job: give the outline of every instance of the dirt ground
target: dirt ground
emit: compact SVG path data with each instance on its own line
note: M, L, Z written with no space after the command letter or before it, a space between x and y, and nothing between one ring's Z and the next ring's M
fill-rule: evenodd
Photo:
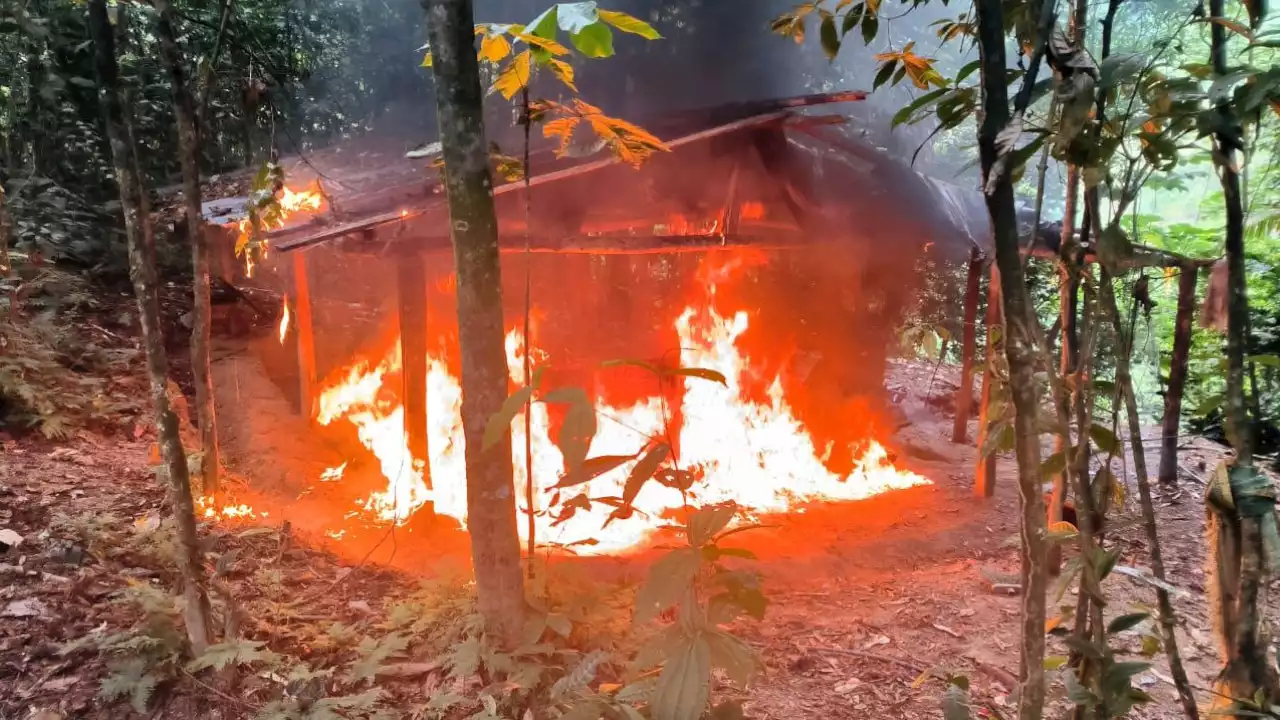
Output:
M916 368L899 366L891 383L905 390L900 406L913 423L895 439L899 447L927 447L928 451L902 451L901 462L935 484L854 503L824 505L765 521L778 527L741 535L742 545L757 552L771 603L763 621L740 622L736 628L762 655L766 668L748 693L746 708L752 718L940 718L938 680L916 681L929 669L969 676L978 717L1008 717L1017 665L1018 597L996 591L1017 574L1015 468L1011 457L1000 458L996 497L977 500L970 491L975 449L949 443L951 418L925 401L924 392L949 386L945 376L935 385ZM95 697L103 669L96 661L59 655L58 646L104 623L113 626L129 621L107 598L129 580L166 580L138 557L83 545L55 516L95 517L114 523L145 523L163 509L164 495L149 467L150 438L82 436L57 446L31 440L0 441L0 529L18 534L22 543L0 550L0 720L125 717L128 710ZM364 607L377 610L466 553L462 534L417 539L406 529L387 543L383 527L353 532L339 541L325 535L321 509L331 502L314 478L341 453L317 444L246 353L230 353L218 363L217 376L228 467L241 478L232 491L267 516L209 525L210 545L236 549L264 568L280 568L291 591L307 597L306 615L341 619ZM1180 618L1179 643L1203 705L1218 663L1206 616L1201 480L1224 451L1206 440L1184 442L1181 495L1159 501L1161 540ZM1107 541L1121 550L1121 566L1147 568L1146 542L1137 518L1137 489L1130 474L1116 473L1126 481L1128 498ZM237 707L188 687L160 698L156 718L237 717ZM647 557L564 559L585 565L599 581L630 591L644 575ZM1149 719L1181 717L1162 657L1136 681L1157 699L1132 715ZM1155 604L1150 586L1118 573L1105 583L1112 616ZM267 537L245 531L257 526L279 528L287 519L290 530ZM246 636L266 639L281 629L250 624ZM1132 632L1125 645L1137 653L1141 638ZM1065 654L1059 641L1051 639L1051 654ZM1051 694L1061 704L1062 688L1056 681Z

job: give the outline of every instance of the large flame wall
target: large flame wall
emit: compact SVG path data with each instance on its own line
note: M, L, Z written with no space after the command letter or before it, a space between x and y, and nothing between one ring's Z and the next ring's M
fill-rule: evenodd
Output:
M546 368L542 387L579 386L589 393L600 421L590 456L636 454L655 437L670 437L676 465L701 477L689 492L700 502L732 501L760 513L794 510L814 500L852 500L928 481L893 467L879 442L888 434L881 405L885 352L910 285L903 273L879 273L870 258L826 248L772 255L743 251L657 256L534 256L532 354L535 366ZM382 316L383 333L373 341L349 327L329 327L342 313L331 308L368 306L356 296L317 311L317 337L327 374L315 413L320 424L350 432L376 461L384 486L371 488L362 506L388 520L404 520L429 501L438 513L465 521L465 483L452 277L442 268L428 282L429 333L428 386L429 459L411 459L404 437L397 321L389 309ZM592 537L599 542L588 551L615 552L636 546L686 500L679 491L652 481L643 488L632 516L609 521L632 463L561 493L551 490L563 474L563 461L553 441L560 422L555 406L535 402L531 421L536 522L541 542L571 544ZM521 257L504 262L508 357L514 387L520 382L525 344L520 334L524 271ZM717 370L727 384L694 378L663 391L651 373L632 367L600 367L605 360L629 358ZM524 418L512 423L516 487L525 486ZM594 500L566 514L562 502L581 493ZM347 295L379 293L347 283ZM388 307L386 283L375 283Z

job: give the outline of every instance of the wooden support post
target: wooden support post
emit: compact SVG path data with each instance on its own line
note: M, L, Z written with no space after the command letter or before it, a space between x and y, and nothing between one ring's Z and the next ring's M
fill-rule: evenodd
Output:
M419 472L428 489L432 487L430 476L428 445L427 384L427 300L425 260L421 253L410 253L397 261L397 283L402 369L404 418L406 442L415 470ZM429 502L423 509L429 513L433 508Z
M314 417L314 387L316 379L316 366L312 306L309 285L308 271L305 252L294 252L293 256L294 302L299 385L299 406L301 414L310 422Z
M973 367L976 350L976 334L977 308L980 289L982 266L981 258L978 248L973 247L969 261L964 300L962 338L962 359L961 378L955 395L955 415L952 439L952 443L966 443L968 439L967 431L972 409L973 395Z
M989 412L994 382L993 369L1003 343L1004 324L999 272L994 260L990 264L986 316L987 334L986 363L984 373L979 414L978 447L978 455L975 472L974 494L980 497L993 497L995 490L995 475L996 467L994 454L983 457L982 453L987 441L989 421Z
M1180 426L1183 393L1188 371L1188 359L1191 342L1193 319L1195 307L1198 266L1187 264L1180 272L1174 337L1168 385L1166 389L1164 414L1161 435L1161 451L1158 478L1161 487L1168 497L1177 487L1177 448Z
M1070 253L1063 260L1059 291L1059 324L1062 329L1062 339L1059 345L1059 376L1065 379L1075 371L1078 352L1078 323L1079 267L1076 263L1076 253ZM1052 488L1047 505L1049 524L1063 521L1067 488L1067 477L1064 470L1054 476ZM1050 546L1046 563L1050 574L1056 576L1060 573L1062 562L1062 548L1060 543L1055 543ZM1057 434L1054 441L1054 453L1066 458L1071 452L1062 435ZM1071 413L1071 401L1069 396L1062 399L1069 417Z

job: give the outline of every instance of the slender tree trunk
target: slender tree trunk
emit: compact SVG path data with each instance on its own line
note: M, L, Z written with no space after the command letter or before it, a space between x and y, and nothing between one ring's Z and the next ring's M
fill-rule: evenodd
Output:
M1253 434L1246 407L1245 364L1249 315L1244 259L1244 216L1237 160L1243 137L1240 122L1229 97L1217 104L1218 128L1214 135L1214 157L1223 190L1226 215L1225 246L1228 275L1227 367L1225 409L1227 433L1236 455L1229 473L1231 494L1240 529L1239 567L1234 626L1223 627L1227 648L1227 662L1222 676L1227 694L1237 698L1254 698L1261 692L1264 707L1280 699L1276 673L1268 658L1268 643L1262 617L1262 595L1268 583L1264 536L1275 533L1274 492L1253 468ZM1211 59L1215 77L1223 78L1229 74L1226 29L1220 21L1211 24ZM1224 0L1209 0L1210 19L1224 19Z
M426 0L428 33L433 56L440 133L457 276L457 294L463 399L462 412L466 450L469 524L480 611L490 629L507 642L517 641L521 629L524 600L509 431L504 440L484 450L482 440L489 419L498 412L507 395L508 375L505 358L497 223L483 122L482 93L476 48L471 0Z
M125 219L131 278L137 298L160 449L169 480L180 550L177 559L185 600L186 630L194 653L201 653L210 641L209 605L204 583L201 553L199 549L187 463L179 432L178 420L170 406L166 390L168 365L160 322L158 288L154 259L147 249L143 228L150 222L140 207L141 188L126 141L124 114L121 102L113 33L107 12L106 0L90 0L89 5L89 25L95 48L95 62L99 86L99 102L102 107Z
M1147 470L1140 418L1130 370L1132 347L1132 325L1127 330L1123 327L1110 275L1104 267L1101 274L1100 292L1103 305L1112 325L1121 350L1116 356L1116 380L1124 400L1135 474L1137 478L1144 528L1147 536L1152 573L1157 580L1166 581L1153 501ZM1176 617L1168 591L1157 586L1156 591L1160 626L1171 675L1186 717L1190 720L1199 720L1199 711L1179 651L1175 632ZM1194 293L1194 270L1191 270L1192 288Z
M1199 267L1190 264L1181 268L1180 274L1174 336L1168 384L1166 392L1161 434L1161 451L1158 475L1160 487L1168 500L1175 495L1177 487L1177 450L1180 428L1182 402L1188 371L1188 360L1191 341Z
M184 76L181 54L176 42L169 0L154 0L153 5L158 15L157 30L161 55L170 75L179 140L186 225L193 262L193 316L191 342L191 362L196 394L196 421L200 429L202 494L216 494L219 490L220 463L210 359L211 306L210 291L210 253L203 222L199 162L199 137L192 94Z
M957 391L952 443L966 443L968 438L967 431L972 408L973 392L973 368L976 344L977 308L981 276L983 266L978 248L972 249L968 267L964 300L962 338L962 356L961 379Z
M1019 720L1040 720L1046 695L1043 661L1045 646L1046 539L1045 534L1046 513L1041 490L1039 434L1036 427L1039 410L1039 393L1034 375L1038 333L1033 328L1034 318L1021 262L1015 202L1010 172L996 167L1001 154L997 137L1011 120L1007 85L1004 22L1001 0L975 0L975 6L981 62L982 108L978 138L986 202L993 229L1005 313L1006 335L1004 346L1009 368L1011 393L1015 410L1015 442L1021 512L1022 588L1022 635L1020 653L1020 687L1018 714ZM1024 110L1044 51L1041 45L1024 77L1026 98L1020 92L1018 111ZM1046 31L1053 26L1053 0L1044 0L1040 25Z

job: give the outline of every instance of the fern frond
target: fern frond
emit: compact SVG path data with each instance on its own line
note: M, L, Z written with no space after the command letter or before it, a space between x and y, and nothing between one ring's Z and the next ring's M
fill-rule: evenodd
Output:
M194 673L210 668L221 670L231 666L273 665L279 662L280 656L269 650L264 650L265 643L260 641L251 641L238 640L210 645L200 656L189 662L186 666L187 671Z

